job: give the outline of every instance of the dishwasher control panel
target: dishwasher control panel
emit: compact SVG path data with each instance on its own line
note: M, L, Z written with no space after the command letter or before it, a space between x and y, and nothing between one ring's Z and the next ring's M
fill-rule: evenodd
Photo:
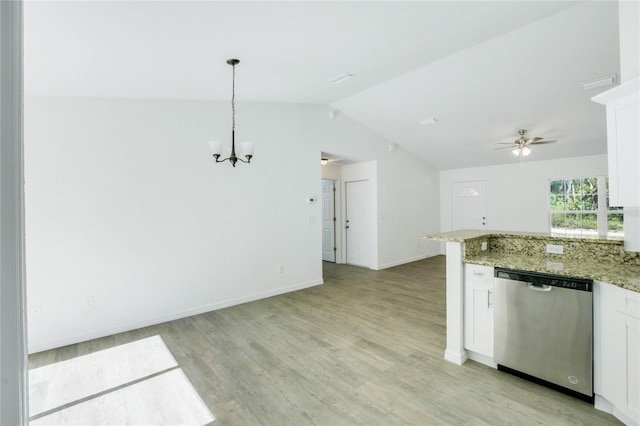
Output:
M495 277L516 281L528 282L534 286L548 286L559 287L574 290L592 292L592 280L554 275L533 272L496 268L495 271Z

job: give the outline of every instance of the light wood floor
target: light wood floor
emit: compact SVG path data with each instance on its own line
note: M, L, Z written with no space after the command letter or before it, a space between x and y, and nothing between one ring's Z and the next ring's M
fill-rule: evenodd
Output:
M620 424L616 419L586 403L471 361L460 367L443 360L445 345L445 258L440 256L381 271L324 263L324 285L138 330L36 354L30 356L30 369L157 335L161 337L215 418L214 425L331 425L354 424L378 425L401 424L476 424L480 425L523 424L563 425L568 424L608 425Z

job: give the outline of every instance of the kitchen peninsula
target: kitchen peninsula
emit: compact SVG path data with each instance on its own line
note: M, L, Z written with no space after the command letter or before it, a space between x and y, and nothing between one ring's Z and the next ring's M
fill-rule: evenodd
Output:
M612 413L627 425L637 425L639 420L640 399L640 257L638 253L624 251L624 241L618 238L558 236L546 233L530 233L495 231L462 230L431 235L425 235L422 239L446 242L447 335L444 359L462 365L468 358L493 367L493 303L494 267L594 280L593 292L594 334L594 388L596 408Z

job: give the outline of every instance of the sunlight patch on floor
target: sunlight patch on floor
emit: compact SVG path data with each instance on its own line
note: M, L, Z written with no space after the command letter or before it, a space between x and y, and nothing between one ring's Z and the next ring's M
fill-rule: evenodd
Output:
M214 418L173 357L159 335L34 369L29 371L30 387L30 424L145 424L170 425L185 424L202 425L212 422Z

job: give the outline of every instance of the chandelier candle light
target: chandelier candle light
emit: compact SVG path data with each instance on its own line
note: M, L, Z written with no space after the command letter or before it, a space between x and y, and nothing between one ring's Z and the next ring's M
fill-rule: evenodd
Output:
M216 162L217 163L223 162L228 160L234 168L238 160L245 163L249 163L254 153L254 146L253 142L241 142L242 150L246 159L246 160L236 156L235 143L235 67L240 61L237 59L230 59L225 62L233 67L232 80L232 99L231 103L232 107L232 137L231 152L230 156L221 160L220 158L223 149L222 142L216 141L210 141L209 145Z

